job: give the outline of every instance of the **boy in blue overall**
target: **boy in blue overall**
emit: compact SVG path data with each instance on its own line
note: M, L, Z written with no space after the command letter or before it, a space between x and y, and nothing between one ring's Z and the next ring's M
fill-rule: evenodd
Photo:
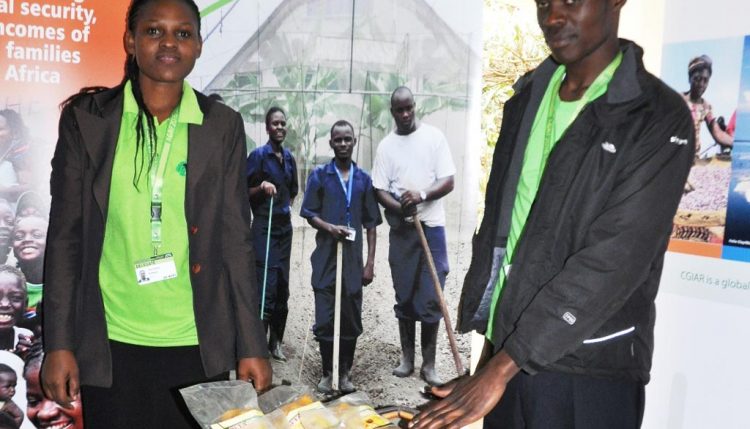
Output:
M336 155L331 162L314 170L308 181L300 214L317 230L316 247L311 256L312 272L311 282L314 290L316 315L314 334L320 345L323 373L317 389L323 393L332 393L333 340L336 273L336 243L341 242L343 256L343 273L341 303L340 353L339 360L340 374L339 387L342 392L351 392L355 390L349 376L353 361L357 338L362 332L361 312L362 304L362 287L373 281L376 238L376 226L382 222L370 176L357 166L351 159L356 140L352 124L341 119L332 126L329 144ZM367 260L363 265L363 248L362 227L366 228L368 245Z

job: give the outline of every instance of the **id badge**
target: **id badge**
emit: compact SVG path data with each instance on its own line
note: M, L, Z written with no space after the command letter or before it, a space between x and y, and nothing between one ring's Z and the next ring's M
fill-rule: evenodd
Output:
M166 253L147 258L135 262L135 272L136 280L138 285L145 285L177 277L176 265L172 253Z
M350 227L345 227L346 231L347 231L346 240L351 241L355 241L356 239L356 231L354 228Z

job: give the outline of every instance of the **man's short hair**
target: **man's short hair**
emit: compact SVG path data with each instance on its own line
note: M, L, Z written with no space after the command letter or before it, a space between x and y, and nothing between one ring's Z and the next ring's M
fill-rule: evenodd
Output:
M399 86L392 92L390 101L392 106L393 105L393 101L395 97L399 94L403 93L407 93L413 100L413 94L409 87L403 86Z
M341 119L341 120L336 121L332 126L330 130L330 134L331 138L333 135L333 131L336 127L340 127L347 126L352 130L352 134L354 134L355 130L352 124L346 120Z
M691 59L688 66L688 74L690 78L694 73L703 71L704 70L708 70L710 77L712 74L712 59L708 56L704 54Z

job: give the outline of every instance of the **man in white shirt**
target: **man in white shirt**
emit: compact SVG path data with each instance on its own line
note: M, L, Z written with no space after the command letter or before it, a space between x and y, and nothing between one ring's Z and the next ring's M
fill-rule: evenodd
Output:
M439 303L424 256L419 237L413 222L413 215L417 215L423 227L442 286L449 271L445 235L445 216L442 198L453 190L455 169L447 142L441 131L429 125L418 123L415 116L415 103L413 95L407 87L398 87L391 95L391 112L397 127L379 143L372 173L373 182L379 203L384 206L386 217L390 226L389 245L389 261L396 297L395 313L398 320L402 354L400 365L392 371L397 377L406 377L412 374L414 367L416 320L421 322L421 343L423 361L420 376L431 385L441 384L434 369L437 333L442 316Z

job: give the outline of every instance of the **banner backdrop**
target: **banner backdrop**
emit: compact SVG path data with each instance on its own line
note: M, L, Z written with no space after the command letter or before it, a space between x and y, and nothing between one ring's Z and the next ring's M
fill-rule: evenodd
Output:
M61 427L82 428L80 403L70 410L59 408L44 399L38 381L41 358L39 344L43 335L37 311L43 300L43 265L48 219L50 161L56 141L60 102L84 86L117 84L121 80L124 55L122 43L127 0L42 0L38 1L0 0L0 351L0 384L16 384L15 395L8 397L0 396L0 422L11 419L22 428Z
M738 12L746 8L745 0L716 0L709 5L697 0L666 0L648 7L664 6L664 41L661 77L674 89L683 94L691 110L700 142L695 161L675 222L673 237L665 263L657 306L654 361L651 382L648 386L644 428L672 429L713 428L731 429L748 428L747 392L750 376L744 361L750 350L747 339L750 335L750 249L748 233L748 190L750 183L748 144L750 137L750 57L747 38L750 28L746 15Z

